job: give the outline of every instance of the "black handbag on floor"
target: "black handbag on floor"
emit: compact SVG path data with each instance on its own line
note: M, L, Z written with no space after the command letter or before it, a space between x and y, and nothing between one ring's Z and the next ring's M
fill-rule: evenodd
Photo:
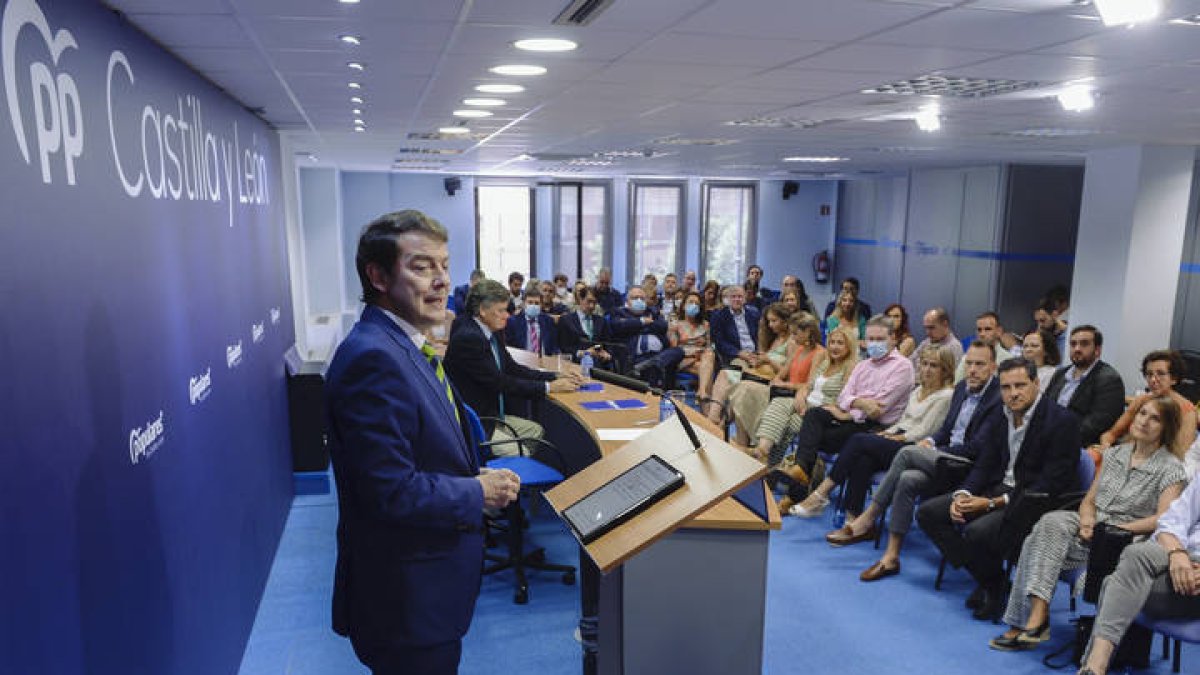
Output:
M1152 644L1153 634L1148 628L1132 622L1114 651L1109 670L1114 671L1121 668L1146 668L1149 664L1149 656ZM1080 666L1094 627L1095 616L1088 615L1075 618L1075 633L1073 642L1068 644L1043 658L1043 664L1053 669L1060 669L1069 665ZM1072 659L1068 662L1057 663L1055 659L1065 653L1068 646L1073 648Z
M1085 584L1082 597L1084 601L1094 604L1098 601L1103 580L1115 570L1123 551L1133 540L1134 534L1125 529L1098 522L1094 527L1092 541L1089 554Z

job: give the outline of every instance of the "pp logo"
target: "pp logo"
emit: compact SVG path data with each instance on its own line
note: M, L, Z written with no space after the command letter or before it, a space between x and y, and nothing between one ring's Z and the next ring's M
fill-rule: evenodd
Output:
M51 183L50 157L62 151L68 184L75 185L75 159L81 156L83 149L83 130L79 92L73 78L65 72L55 73L50 66L40 60L29 64L30 88L36 124L36 137L43 182ZM18 35L26 25L33 26L41 36L49 50L53 67L57 68L61 56L69 48L79 49L73 35L65 28L53 33L43 12L35 0L9 0L0 22L0 56L3 60L3 77L9 112L19 148L26 162L31 162L21 111L15 59Z

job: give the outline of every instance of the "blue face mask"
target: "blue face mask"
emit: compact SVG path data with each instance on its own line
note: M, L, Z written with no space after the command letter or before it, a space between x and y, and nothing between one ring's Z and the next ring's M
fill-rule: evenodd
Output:
M525 308L525 312L528 317L536 319L540 314L542 308L538 305L527 305Z
M700 311L700 306L694 303L690 303L685 306L685 312L688 317L694 317L698 315Z
M889 352L888 341L867 341L866 348L868 356L873 359L877 359L881 358Z
M646 304L645 300L639 298L631 301L630 305L630 309L634 312L640 314L646 310Z

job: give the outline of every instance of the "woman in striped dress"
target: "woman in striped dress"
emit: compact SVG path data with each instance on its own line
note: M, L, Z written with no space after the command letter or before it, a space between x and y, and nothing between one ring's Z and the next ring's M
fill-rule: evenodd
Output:
M993 650L1012 651L1031 649L1049 638L1049 607L1060 572L1086 566L1095 525L1102 522L1144 536L1155 530L1159 516L1180 494L1187 480L1180 457L1186 448L1174 448L1182 418L1179 406L1168 394L1147 400L1138 411L1129 431L1132 441L1109 449L1105 454L1100 474L1088 491L1077 511L1052 511L1041 518L1023 544L1004 620L1012 628L989 642Z

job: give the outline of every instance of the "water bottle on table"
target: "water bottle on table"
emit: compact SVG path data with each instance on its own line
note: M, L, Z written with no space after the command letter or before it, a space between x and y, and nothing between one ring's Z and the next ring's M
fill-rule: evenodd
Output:
M667 392L664 392L660 398L659 409L659 418L660 422L665 421L675 414L675 409L668 397L671 395Z
M594 365L594 360L590 352L584 352L584 353L580 361L580 373L582 377L586 379L590 378L591 372Z

